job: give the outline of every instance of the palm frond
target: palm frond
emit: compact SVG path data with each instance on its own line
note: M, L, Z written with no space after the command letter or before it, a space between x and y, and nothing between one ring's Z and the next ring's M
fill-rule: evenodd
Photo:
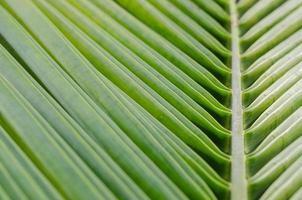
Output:
M237 3L233 0L47 0L0 0L0 199L139 199L235 199L302 199L302 141L301 137L302 125L302 50L302 0L242 0Z
M299 174L301 170L300 157L301 159L301 124L300 120L301 104L301 64L302 59L301 54L301 42L302 34L300 30L301 26L301 1L273 1L267 0L257 2L246 11L240 19L243 29L242 43L245 50L243 54L243 61L245 70L243 73L243 79L245 84L245 88L243 92L244 102L246 106L244 115L246 128L245 133L245 147L247 155L247 172L249 188L249 195L251 199L288 199L297 192L302 185L301 178ZM258 20L261 16L262 20Z

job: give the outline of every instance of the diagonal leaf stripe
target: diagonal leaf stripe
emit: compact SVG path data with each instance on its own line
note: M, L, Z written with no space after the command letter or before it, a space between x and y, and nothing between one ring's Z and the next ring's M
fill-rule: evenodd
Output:
M113 199L136 200L153 199L194 199L198 200L223 199L244 200L265 199L302 199L302 0L108 0L0 0L0 199L38 199L106 200Z
M301 10L302 1L278 1L266 0L255 2L246 0L239 3L239 10L241 11L240 26L242 30L241 40L242 50L242 80L245 87L243 91L245 136L245 144L248 190L249 199L279 199L302 198L301 194L298 190L302 187L301 176L301 134L302 132L300 119L301 105L301 44L302 34L300 30L302 17Z

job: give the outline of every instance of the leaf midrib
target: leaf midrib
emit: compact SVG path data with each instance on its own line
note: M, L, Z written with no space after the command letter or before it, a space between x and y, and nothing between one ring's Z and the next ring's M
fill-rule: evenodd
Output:
M238 16L236 8L236 4L235 0L230 1L231 25L232 45L231 43L232 51L232 112L232 140L231 151L232 155L231 160L232 160L231 175L231 200L243 200L247 199L247 183L245 177L246 172L245 171L244 145L243 130L243 112L242 107L241 84L240 59L239 33L238 22Z

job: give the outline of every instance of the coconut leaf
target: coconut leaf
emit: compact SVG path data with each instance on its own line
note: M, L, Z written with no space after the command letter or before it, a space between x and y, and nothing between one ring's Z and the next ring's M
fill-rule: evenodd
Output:
M302 78L302 0L240 0L159 0L0 0L0 199L132 199L206 199L302 199L302 139Z

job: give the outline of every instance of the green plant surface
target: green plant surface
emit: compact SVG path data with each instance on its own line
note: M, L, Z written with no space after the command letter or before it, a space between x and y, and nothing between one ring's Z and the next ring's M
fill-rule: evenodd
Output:
M302 1L280 1L265 0L256 2L245 11L242 11L240 20L242 53L242 79L244 87L243 91L244 115L244 120L245 132L244 130L248 191L248 195L250 199L277 199L302 198L301 194L298 190L302 187L301 176L301 130L301 77L302 64L301 49L301 41L302 35L301 28L302 6ZM249 3L248 1L241 1L238 6L243 10Z
M242 0L238 2L234 0L0 0L0 199L24 200L61 199L79 200L122 199L126 200L163 199L169 200L184 199L209 200L222 199L244 200L265 199L302 199L302 193L302 81L302 0Z

